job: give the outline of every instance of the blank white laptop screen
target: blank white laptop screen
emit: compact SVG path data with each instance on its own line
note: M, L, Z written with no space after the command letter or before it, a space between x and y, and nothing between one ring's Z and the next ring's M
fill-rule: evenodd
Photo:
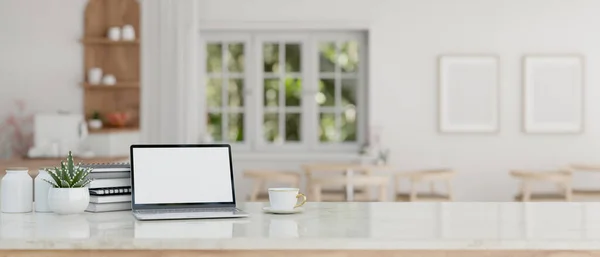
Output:
M188 147L156 148L133 148L133 175L135 204L165 204L188 203L202 203L233 202L232 181L230 170L230 162L229 149L225 147Z

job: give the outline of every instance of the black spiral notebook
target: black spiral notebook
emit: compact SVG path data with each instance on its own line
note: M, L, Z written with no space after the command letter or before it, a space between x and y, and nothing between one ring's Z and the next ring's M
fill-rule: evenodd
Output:
M114 188L109 188L93 189L89 189L90 195L103 196L111 195L115 195L130 194L131 192L131 187L116 187Z
M81 166L83 168L92 168L92 173L97 172L130 172L131 168L129 162L123 162L119 163L82 163Z

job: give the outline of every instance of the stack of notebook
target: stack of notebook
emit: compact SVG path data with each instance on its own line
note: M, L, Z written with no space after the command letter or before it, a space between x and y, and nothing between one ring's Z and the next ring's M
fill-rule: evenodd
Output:
M116 211L131 210L131 175L129 163L106 163L96 164L83 164L82 167L92 168L92 172L88 176L94 180L89 184L90 198L90 202L86 211L91 212L103 212Z

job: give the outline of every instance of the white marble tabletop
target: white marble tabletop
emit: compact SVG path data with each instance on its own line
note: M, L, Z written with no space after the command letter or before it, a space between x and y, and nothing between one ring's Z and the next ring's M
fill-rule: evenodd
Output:
M291 215L275 215L262 213L263 203L247 203L238 206L251 213L250 218L210 220L148 221L136 221L129 212L90 213L68 216L39 213L17 214L0 214L0 249L230 249L283 250L287 249L338 250L364 249L425 250L474 250L478 249L493 250L600 250L600 204L596 203L307 203L303 213Z

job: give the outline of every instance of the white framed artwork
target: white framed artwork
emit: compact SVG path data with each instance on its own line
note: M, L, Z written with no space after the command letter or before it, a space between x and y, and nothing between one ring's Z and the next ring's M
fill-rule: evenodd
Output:
M579 133L583 131L584 113L584 72L585 66L583 57L579 55L526 55L523 61L524 117L524 129L526 133Z
M439 58L439 128L441 132L454 133L494 133L499 131L499 58L494 55L444 55Z

